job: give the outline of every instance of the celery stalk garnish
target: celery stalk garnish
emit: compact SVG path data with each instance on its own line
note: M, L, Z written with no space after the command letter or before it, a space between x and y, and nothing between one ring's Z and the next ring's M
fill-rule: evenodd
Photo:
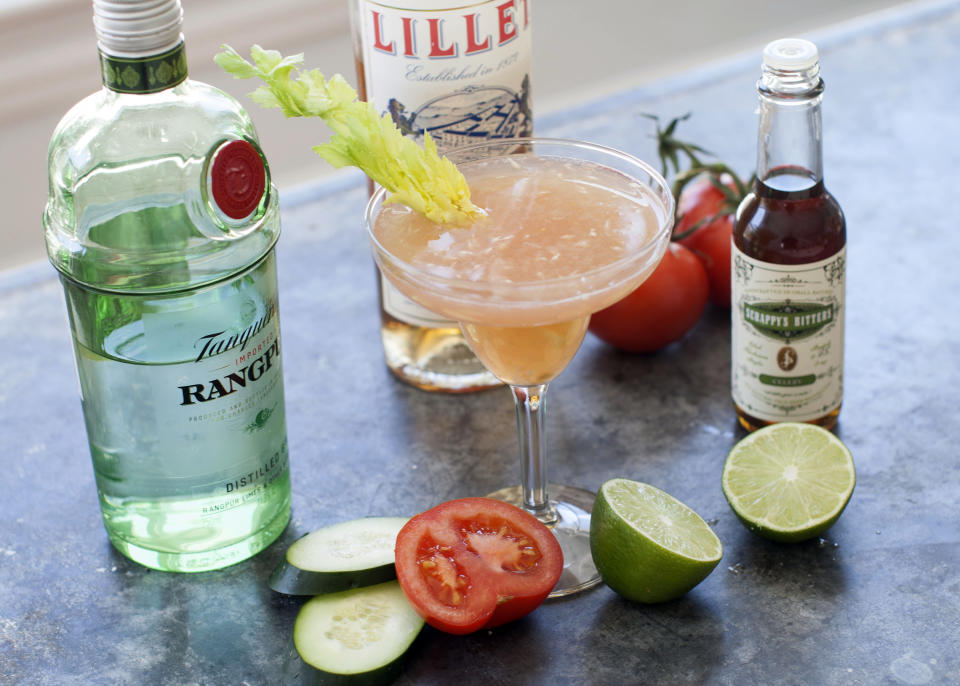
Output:
M478 219L484 213L471 202L469 188L463 176L453 163L438 154L436 145L427 132L422 147L403 135L387 113L380 117L371 103L360 101L356 92L342 76L337 74L328 79L317 69L302 70L303 54L283 57L279 52L255 46L251 49L252 64L227 45L213 58L222 69L239 79L260 78L264 83L249 96L264 108L280 108L287 117L320 117L335 134L328 143L313 147L314 151L334 167L356 166L389 192L386 203L403 203L437 223L466 225Z

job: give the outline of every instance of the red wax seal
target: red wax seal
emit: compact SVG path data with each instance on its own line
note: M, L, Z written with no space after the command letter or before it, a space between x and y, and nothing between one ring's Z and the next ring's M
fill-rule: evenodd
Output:
M215 154L211 168L211 181L213 200L225 215L233 219L242 219L250 215L258 206L264 194L266 182L266 174L263 160L255 147L245 140L235 140L221 146Z

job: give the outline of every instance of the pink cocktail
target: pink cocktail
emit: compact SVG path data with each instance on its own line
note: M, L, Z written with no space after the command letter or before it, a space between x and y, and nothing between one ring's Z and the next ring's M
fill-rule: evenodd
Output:
M564 549L565 571L552 595L564 595L591 586L599 580L589 550L589 524L594 494L579 488L547 484L544 430L544 401L548 383L564 369L582 343L591 314L612 304L636 288L655 268L669 242L674 203L666 182L651 166L628 154L588 143L550 139L516 139L490 142L449 153L469 182L473 202L487 212L483 219L466 228L435 224L401 204L383 205L383 190L373 196L365 215L375 258L382 272L402 293L431 310L458 321L468 342L483 364L514 391L521 440L522 484L490 495L523 507L553 529Z

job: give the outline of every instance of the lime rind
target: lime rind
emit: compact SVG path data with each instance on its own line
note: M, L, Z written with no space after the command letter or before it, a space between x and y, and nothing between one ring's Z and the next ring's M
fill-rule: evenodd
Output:
M844 444L829 431L811 424L785 423L768 426L745 437L729 453L723 469L722 484L724 494L737 516L750 529L773 540L790 541L805 540L825 531L837 520L848 502L855 486L855 470L851 454Z
M612 589L627 599L647 603L660 603L680 597L692 589L711 573L722 557L722 547L718 538L702 518L680 501L650 485L616 477L604 483L596 497L591 518L590 544L594 562L604 582Z

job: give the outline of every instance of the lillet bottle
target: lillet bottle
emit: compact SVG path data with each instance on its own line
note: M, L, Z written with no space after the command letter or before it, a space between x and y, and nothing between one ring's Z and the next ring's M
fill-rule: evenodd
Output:
M428 131L441 152L490 139L529 136L533 132L530 102L531 28L531 0L350 0L354 50L360 96L390 115L402 132L421 142ZM409 300L378 273L382 344L387 367L400 379L424 390L457 393L484 389L501 383L486 370L466 344L457 322L447 320Z
M94 16L104 87L75 105L58 124L49 146L49 199L43 216L48 255L61 276L74 343L84 417L104 523L113 546L132 559L149 567L172 571L198 571L223 567L255 554L280 535L290 516L290 493L274 248L280 232L278 200L250 118L233 98L214 88L187 78L180 0L93 0Z
M831 429L836 422L842 405L845 302L846 228L841 207L823 185L821 103L824 85L820 77L818 49L811 42L797 39L782 39L765 46L759 90L759 140L756 185L738 208L733 238L732 265L732 396L740 424L748 430L783 421L809 422Z

